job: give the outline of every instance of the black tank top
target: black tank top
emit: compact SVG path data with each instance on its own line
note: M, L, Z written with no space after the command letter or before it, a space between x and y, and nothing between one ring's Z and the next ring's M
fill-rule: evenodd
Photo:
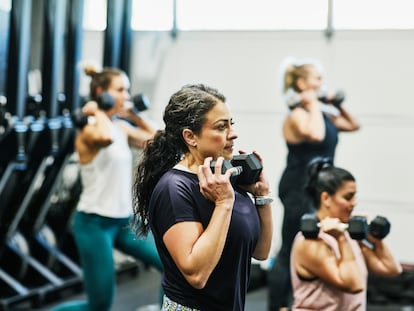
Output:
M283 196L288 191L294 189L298 189L302 190L305 184L306 176L306 167L310 160L316 157L330 157L334 161L335 152L338 141L338 130L327 116L323 114L323 118L325 123L325 136L323 141L317 143L311 142L304 142L297 144L291 144L287 143L288 152L287 159L287 164L279 183L279 196Z

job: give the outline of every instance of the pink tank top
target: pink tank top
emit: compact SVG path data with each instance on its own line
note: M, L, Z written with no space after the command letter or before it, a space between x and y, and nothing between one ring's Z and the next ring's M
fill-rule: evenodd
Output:
M296 272L294 263L295 259L292 251L290 268L291 272L291 278L294 295L294 301L292 310L298 311L311 310L336 311L366 311L366 288L361 292L354 294L345 292L329 285L319 279L307 280L300 278ZM345 236L350 243L352 250L365 279L367 280L368 274L364 258L357 241L350 238L349 234L345 231ZM318 237L324 241L332 250L337 258L341 257L336 239L327 233L320 232ZM304 238L301 232L296 235L294 243L298 240Z

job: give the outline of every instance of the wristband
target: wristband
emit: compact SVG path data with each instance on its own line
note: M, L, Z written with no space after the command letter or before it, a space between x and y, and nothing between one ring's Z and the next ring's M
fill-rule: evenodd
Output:
M273 202L275 200L272 197L268 196L256 196L254 197L255 205L257 206L261 206L269 204Z
M94 125L98 122L97 121L95 116L87 116L87 124L90 125Z

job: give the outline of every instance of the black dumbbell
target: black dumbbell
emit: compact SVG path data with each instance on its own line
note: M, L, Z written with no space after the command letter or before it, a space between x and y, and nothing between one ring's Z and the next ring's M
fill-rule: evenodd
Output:
M82 109L75 109L71 115L71 118L74 125L78 128L82 128L89 123L93 122L94 118L93 116L88 116L84 115ZM97 104L99 109L104 110L106 111L112 109L115 103L113 96L106 92L102 92L96 99Z
M237 179L240 175L242 173L243 169L241 166L236 166L236 171L232 173L230 177L230 181L233 183L235 183ZM223 160L222 166L221 169L221 173L223 174L229 169L230 169L234 167L230 160ZM210 162L210 167L213 173L214 173L216 161L215 160Z
M80 129L81 129L86 125L91 122L90 120L94 117L90 116L89 117L84 114L81 109L76 109L72 112L71 116L72 124L73 122L74 126Z
M112 95L111 95L107 92L102 92L96 99L99 109L105 110L105 111L109 110L113 108L115 104L115 101Z
M318 100L326 104L331 104L337 108L339 108L344 100L345 100L345 94L342 90L338 90L333 96L328 96L328 92L324 89L320 89L322 90L319 90L317 96ZM300 93L297 92L291 88L290 88L285 95L285 99L289 107L293 108L294 107L301 105L302 98Z
M224 160L222 167L222 173L226 172L230 168L234 167L238 168L236 172L232 174L231 181L234 183L241 185L246 185L255 183L258 179L261 172L263 168L261 163L255 154L251 153L252 154L241 154L233 156L232 160ZM213 172L216 161L212 161L210 165Z
M150 106L150 102L147 96L141 93L136 95L131 98L131 101L133 105L133 111L136 113L142 112L148 110Z
M368 233L374 237L378 239L382 239L387 236L390 231L390 223L385 217L381 216L377 216L368 224L367 220L365 216L352 216L347 224L341 224L349 233L352 239L361 240L366 239ZM319 221L315 214L304 214L301 219L301 230L306 239L316 239L318 235L319 231Z
M331 104L337 108L339 108L344 100L345 100L345 94L342 90L338 90L333 96L329 97L328 96L326 93L327 92L320 92L318 96L318 99L322 102L327 104Z
M361 240L366 238L369 227L366 218L363 216L354 216L350 218L348 223L341 223L340 226L347 230L352 238L357 240ZM304 214L301 219L300 228L303 234L306 239L315 239L318 237L320 225L318 218L315 214Z
M242 154L234 155L231 161L233 166L238 166L242 167L242 172L237 178L237 184L246 185L252 184L258 181L258 179L263 168L261 162L255 154L251 153L252 154Z
M386 218L382 216L377 216L370 222L369 227L369 233L374 237L378 239L382 239L386 237L389 233L390 231L391 225L387 218Z

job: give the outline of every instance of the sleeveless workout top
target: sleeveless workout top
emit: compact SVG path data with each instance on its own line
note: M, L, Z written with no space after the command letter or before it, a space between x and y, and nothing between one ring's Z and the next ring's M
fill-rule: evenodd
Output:
M335 151L338 141L338 130L329 118L323 113L323 117L325 124L325 136L323 141L317 143L311 142L304 142L297 144L291 144L287 143L288 152L287 159L287 164L279 183L279 196L282 197L287 192L293 189L297 189L302 191L305 184L306 167L310 160L317 156L324 157L329 157L334 161Z
M125 218L130 216L132 212L132 154L128 144L128 140L127 136L120 127L113 123L111 123L112 129L113 143L106 147L102 148L91 162L80 166L81 172L81 177L83 189L76 209L83 212L96 214L107 217L118 218Z
M336 311L366 311L366 287L363 291L354 294L345 292L329 285L317 278L312 280L306 280L300 277L296 272L294 263L295 257L292 251L290 269L294 296L294 301L292 310L297 311L313 310ZM363 255L357 241L350 238L348 232L344 232L345 236L350 244L355 257L363 275L365 280L367 280L368 274ZM337 258L340 258L340 254L338 244L336 239L330 235L324 232L320 232L318 237L324 241L332 250ZM304 238L301 232L296 235L294 243L298 240Z

